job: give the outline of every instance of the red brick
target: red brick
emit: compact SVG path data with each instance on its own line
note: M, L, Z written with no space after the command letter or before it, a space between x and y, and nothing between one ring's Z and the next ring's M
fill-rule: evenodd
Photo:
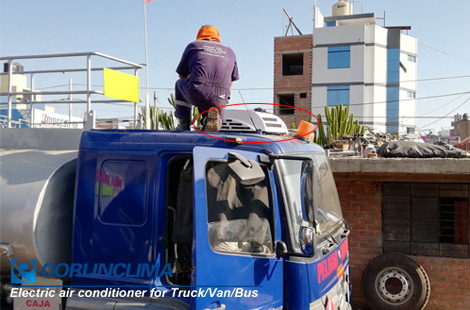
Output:
M274 42L274 102L278 103L278 94L294 94L294 106L309 111L311 110L311 94L312 72L312 59L313 39L313 35L302 35L298 36L275 37ZM282 57L283 53L295 53L300 52L304 53L303 66L303 75L287 76L282 76ZM282 115L280 116L289 127L293 122L298 127L300 120L309 120L308 114L299 110L295 109L293 115ZM300 98L299 93L307 93L306 98ZM277 109L274 113L278 114Z

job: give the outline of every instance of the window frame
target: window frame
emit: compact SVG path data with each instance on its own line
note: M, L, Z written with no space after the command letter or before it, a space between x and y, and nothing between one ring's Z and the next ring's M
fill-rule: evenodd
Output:
M273 186L271 172L264 164L258 162L263 170L265 174L265 182L268 193L267 194L269 202L269 213L270 219L267 219L270 225L271 236L272 244L272 252L268 254L255 253L241 252L223 251L214 249L209 238L207 241L211 250L217 253L241 256L254 257L264 257L271 258L276 256L275 241L276 243L276 223L273 190L272 186ZM208 183L207 176L208 166L211 162L226 163L230 161L226 159L216 158L211 158L205 162L204 167L204 178L205 186L206 204L207 226L209 223L209 203L207 198L208 196Z
M281 58L282 60L282 76L303 76L304 74L304 53L283 53ZM297 70L300 66L301 72L302 73L297 73L296 68Z
M437 257L470 258L470 183L444 183L434 182L430 183L420 182L382 182L382 207L383 241L382 249L384 253L397 252L410 255ZM457 209L457 202L463 202L465 209ZM427 209L426 216L420 216L424 205ZM464 219L458 224L460 218L456 214L465 214ZM449 211L445 207L451 207L450 218L452 219L449 225ZM449 227L454 230L450 238L448 234ZM455 186L463 186L463 189L454 189ZM451 243L446 238L454 239ZM462 243L457 240L463 240L467 243ZM460 234L463 230L467 234Z
M336 69L351 68L351 46L349 45L342 45L340 46L330 46L328 47L327 56L328 56L327 63L328 69Z
M107 225L119 226L134 227L140 227L145 225L147 221L148 213L148 203L149 181L149 174L150 176L149 166L147 162L143 160L131 160L111 159L107 159L102 162L100 166L99 175L98 190L96 194L97 198L97 208L96 210L98 219L102 224ZM103 218L103 212L111 202L111 200L105 208L102 207L103 179L103 175L104 167L108 164L118 164L131 166L132 164L136 165L143 166L145 172L144 179L146 184L140 184L143 186L142 209L142 213L143 217L141 221L136 223L111 222Z
M417 60L415 55L410 55L409 53L407 56L407 60L410 62L414 63L418 62L415 60Z
M291 115L295 115L295 94L293 93L291 94L277 94L279 104L284 106L278 106L279 111L279 115L287 115L285 116ZM288 97L286 96L292 97L292 105L284 98L281 97ZM291 108L284 107L287 106L291 106ZM284 102L280 101L282 100L286 101ZM285 112L288 111L288 113Z
M350 85L340 85L336 86L327 86L327 106L337 106L341 104L343 104L343 106L349 106L350 104ZM344 103L340 102L340 99L343 99L340 93L338 92L347 92L347 103ZM330 102L332 101L337 101L335 102ZM335 92L335 94L332 93Z

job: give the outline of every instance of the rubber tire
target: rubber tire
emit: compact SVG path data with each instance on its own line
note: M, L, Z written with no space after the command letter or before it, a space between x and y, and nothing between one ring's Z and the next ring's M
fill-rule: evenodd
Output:
M424 309L430 297L431 288L429 279L423 267L410 258L404 255L395 253L387 253L376 258L369 262L362 276L362 284L363 292L370 307L374 310L417 310ZM410 286L412 291L408 297L404 292L404 299L400 301L395 301L388 299L382 292L384 291L389 292L385 288L381 291L379 275L384 272L388 272L388 270L397 270L406 275L406 279Z

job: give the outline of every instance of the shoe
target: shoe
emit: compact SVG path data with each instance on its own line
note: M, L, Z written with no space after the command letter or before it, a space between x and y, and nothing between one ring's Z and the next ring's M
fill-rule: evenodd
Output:
M190 129L190 121L186 119L179 119L179 123L175 130L180 130L189 131Z
M219 114L218 109L214 109L209 111L207 117L206 122L204 126L204 131L216 132L219 131L220 127L219 120Z

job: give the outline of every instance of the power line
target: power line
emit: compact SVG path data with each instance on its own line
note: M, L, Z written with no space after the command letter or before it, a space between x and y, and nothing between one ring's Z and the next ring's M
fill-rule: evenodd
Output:
M430 78L426 78L414 80L414 81L419 82L433 81L440 80L455 79L466 78L470 78L470 75L464 75L460 76L454 76L442 77ZM413 82L413 80L408 80L406 81L400 81L403 82Z
M428 124L420 128L420 130L422 130L431 125L437 122L446 117L460 108L466 103L470 100L470 97L469 97L460 105L439 119Z
M406 80L400 81L400 83L421 82L433 81L453 79L457 79L470 78L470 75L461 75L457 76L453 76L437 77L426 78L411 80ZM233 88L232 91L239 91L260 90L274 90L274 87L246 87L244 88ZM149 87L149 89L156 90L170 90L168 91L174 90L174 87ZM299 90L300 87L282 87L282 89L295 89ZM92 86L97 87L103 87L103 84L92 84ZM86 84L82 83L72 83L75 85L86 86ZM56 85L59 86L68 86L68 83L63 85ZM145 87L140 87L140 89L145 89ZM349 83L344 83L347 84ZM56 86L51 86L54 87ZM37 88L40 89L42 88Z
M447 52L441 50L421 43L417 43L422 46L438 52L454 58L465 61L466 62L470 62L470 60L457 56Z
M460 96L456 98L455 98L447 103L438 107L438 108L432 110L423 114L422 115L422 116L430 114L445 107L461 98L465 96L465 94L464 94Z
M374 102L354 103L348 105L351 106L368 105L373 104L388 103L399 102L412 101L417 100L415 101L421 100L434 99L448 97L466 94L470 94L470 90L465 92L455 93L439 95L430 96L414 98L402 99L394 100L378 101Z

